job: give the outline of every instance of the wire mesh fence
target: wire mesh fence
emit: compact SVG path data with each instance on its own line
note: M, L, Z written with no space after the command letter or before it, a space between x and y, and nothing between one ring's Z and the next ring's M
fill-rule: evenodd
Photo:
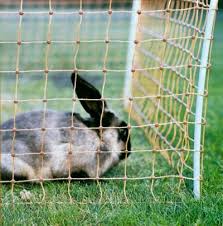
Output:
M77 201L82 203L113 199L117 201L130 199L136 195L138 187L145 190L149 198L156 198L160 194L171 192L172 198L176 196L179 190L189 191L189 187L194 180L201 181L203 176L194 179L193 154L197 151L203 153L204 131L200 150L194 150L194 127L198 124L205 125L206 103L208 93L207 84L203 93L199 93L198 84L199 71L201 67L210 68L210 61L204 67L201 63L202 45L207 38L205 32L210 4L204 0L196 0L138 1L140 7L135 10L132 1L101 1L80 0L48 1L17 0L0 2L0 27L2 32L0 36L1 122L12 119L12 127L1 127L1 157L2 173L3 167L7 161L11 177L0 182L8 184L3 186L2 203L20 203L24 201L40 202L44 201L55 202ZM69 140L63 141L63 148L51 152L47 149L48 139L55 143L54 131L66 133L88 131L97 134L97 138L86 138L86 142L99 138L100 148L94 148L94 176L72 175L72 159L83 155L77 143L75 147L72 135ZM123 128L128 130L124 152L126 158L104 175L100 173L103 137L106 130L118 130ZM75 126L73 116L76 111L83 116L87 116L80 103L89 99L102 104L100 119L96 126L84 127ZM71 85L70 76L75 71L101 92L100 98L89 97L79 98L75 93L78 84L75 79ZM71 112L70 124L48 125L49 109ZM28 129L17 120L19 114L40 109L40 126L31 125ZM30 149L23 148L22 152L17 152L18 138L23 132L27 137L37 131L40 137L39 146L35 147L30 144ZM104 126L103 121L106 107L105 102L127 122L125 126L115 124ZM54 157L61 158L60 151L67 157L56 164L65 165L65 174L58 176L46 172L53 170L47 164L49 159ZM195 121L197 95L205 98L204 111L201 122ZM33 171L33 175L16 180L17 166L22 158L21 169ZM76 181L90 181L95 180L90 192ZM133 18L136 22L134 40L129 39ZM85 148L83 156L90 155L93 150ZM132 146L129 158L127 154L130 137ZM28 164L25 159L30 156L36 161ZM6 134L10 134L7 146L9 150L5 149ZM23 182L38 182L29 186ZM129 49L133 51L132 59L128 59L130 55ZM129 86L125 86L126 79L130 80ZM116 152L112 147L107 154ZM51 181L63 181L54 185ZM123 94L127 89L129 96ZM24 188L30 190L32 196ZM128 107L124 106L124 100Z

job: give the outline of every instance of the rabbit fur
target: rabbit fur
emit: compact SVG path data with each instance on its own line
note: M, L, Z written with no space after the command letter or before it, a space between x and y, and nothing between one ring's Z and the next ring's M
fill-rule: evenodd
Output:
M131 146L129 130L126 123L118 118L113 112L108 109L107 104L101 97L100 92L92 85L76 73L74 72L71 76L72 83L77 96L82 106L90 116L89 118L82 118L79 114L70 112L61 112L50 110L45 111L45 122L43 122L43 111L34 111L18 114L15 119L15 124L16 130L13 131L14 125L14 119L10 119L1 125L2 132L1 137L2 140L1 145L2 154L1 159L1 175L3 180L33 180L57 178L66 178L73 175L84 173L87 177L94 178L102 176L107 171L129 155L131 150ZM104 128L98 129L101 121ZM124 127L122 128L108 128L110 127ZM14 144L13 137L15 135ZM94 99L100 99L99 101Z

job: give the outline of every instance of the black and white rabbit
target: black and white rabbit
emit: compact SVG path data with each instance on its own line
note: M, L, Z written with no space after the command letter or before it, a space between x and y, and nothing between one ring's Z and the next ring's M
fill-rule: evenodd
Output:
M33 111L21 114L16 116L15 123L16 131L13 132L14 122L12 118L1 125L2 134L1 145L2 154L1 155L1 172L3 180L11 180L14 172L14 177L16 180L23 179L33 180L69 177L69 172L72 174L85 173L88 177L93 178L100 177L108 170L130 154L131 149L130 136L126 122L120 120L113 112L109 111L107 104L104 100L97 101L96 99L101 99L101 93L93 86L82 78L76 73L71 74L71 80L78 98L85 111L90 114L90 118L82 118L78 113L64 112L60 112L49 110L45 111L45 124L43 129L43 111ZM99 131L100 122L102 122L102 127ZM15 133L15 138L13 144L13 134ZM14 164L12 160L14 155ZM99 161L99 167L96 166ZM121 128L113 128L115 127L123 127ZM73 127L71 126L73 121Z

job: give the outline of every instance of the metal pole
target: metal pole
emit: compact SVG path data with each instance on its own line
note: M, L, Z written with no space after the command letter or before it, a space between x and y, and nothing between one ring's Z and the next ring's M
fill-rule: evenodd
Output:
M209 52L213 29L218 0L211 0L209 10L208 12L204 38L202 49L201 62L201 66L199 71L198 88L198 94L196 100L195 124L194 137L194 145L193 166L194 171L193 173L194 183L194 187L193 189L195 198L199 199L201 194L200 189L201 191L200 187L201 165L200 167L201 161L201 155L200 151L201 143L201 137L203 106L203 98L205 86L206 74L208 63L209 56Z
M128 40L130 41L128 47L127 55L126 68L125 80L124 89L124 104L127 109L129 102L128 98L130 97L131 93L132 78L131 73L132 66L135 48L134 40L135 40L137 28L138 18L137 10L139 10L141 5L141 0L133 0L132 9L131 21L130 25L129 38Z

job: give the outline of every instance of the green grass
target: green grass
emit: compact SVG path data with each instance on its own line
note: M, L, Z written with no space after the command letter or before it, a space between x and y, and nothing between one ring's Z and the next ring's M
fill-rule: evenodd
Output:
M102 199L100 200L99 186L94 182L72 182L71 187L71 192L74 202L70 205L66 182L44 183L46 195L46 202L29 204L25 203L16 206L13 209L11 205L2 205L2 218L4 225L116 225L221 225L223 222L223 184L222 180L223 176L223 145L222 140L223 110L222 90L223 78L221 74L223 70L223 49L222 42L223 12L219 12L215 33L215 39L213 50L212 68L209 86L209 101L207 118L208 122L206 133L206 142L204 160L204 178L202 192L202 198L199 200L195 200L192 195L191 188L192 184L189 182L178 191L178 180L156 180L154 192L158 201L154 200L150 191L151 185L151 181L128 181L126 191L129 202L125 201L122 181L111 181L99 182L102 189ZM133 154L127 162L128 175L141 176L147 176L151 174L152 154ZM32 83L24 75L19 86L19 94L24 95L24 99L32 94L32 98L41 98L44 81L39 74L32 78ZM19 192L24 188L31 191L33 195L33 201L40 202L42 198L42 190L38 184L16 184L14 194L16 202L21 202ZM64 86L56 87L52 75L48 87L49 95L60 97L69 97L71 94L71 90L66 88L69 82L67 81ZM122 79L112 80L112 73L108 79L108 85L106 89L107 94L121 95ZM138 130L133 133L133 147L143 147L148 148L149 144L146 142L142 131ZM157 155L156 175L168 172L167 174L176 173ZM14 79L3 79L3 95L8 98L13 94ZM124 162L117 167L113 169L105 175L107 177L122 176L124 171ZM2 186L3 204L11 202L10 186ZM50 103L49 108L70 110L70 104L68 101L61 106L56 103ZM20 106L20 111L28 110L41 107L42 105L33 105L25 104ZM7 113L3 113L3 118L6 119L12 114L12 106L9 105L4 108ZM110 103L116 110L120 109L119 103ZM24 63L26 69L30 66ZM120 111L119 113L124 117L125 115ZM67 63L60 63L63 64L67 67ZM121 61L120 66L124 65ZM112 87L116 87L113 91ZM56 67L58 62L55 62Z

